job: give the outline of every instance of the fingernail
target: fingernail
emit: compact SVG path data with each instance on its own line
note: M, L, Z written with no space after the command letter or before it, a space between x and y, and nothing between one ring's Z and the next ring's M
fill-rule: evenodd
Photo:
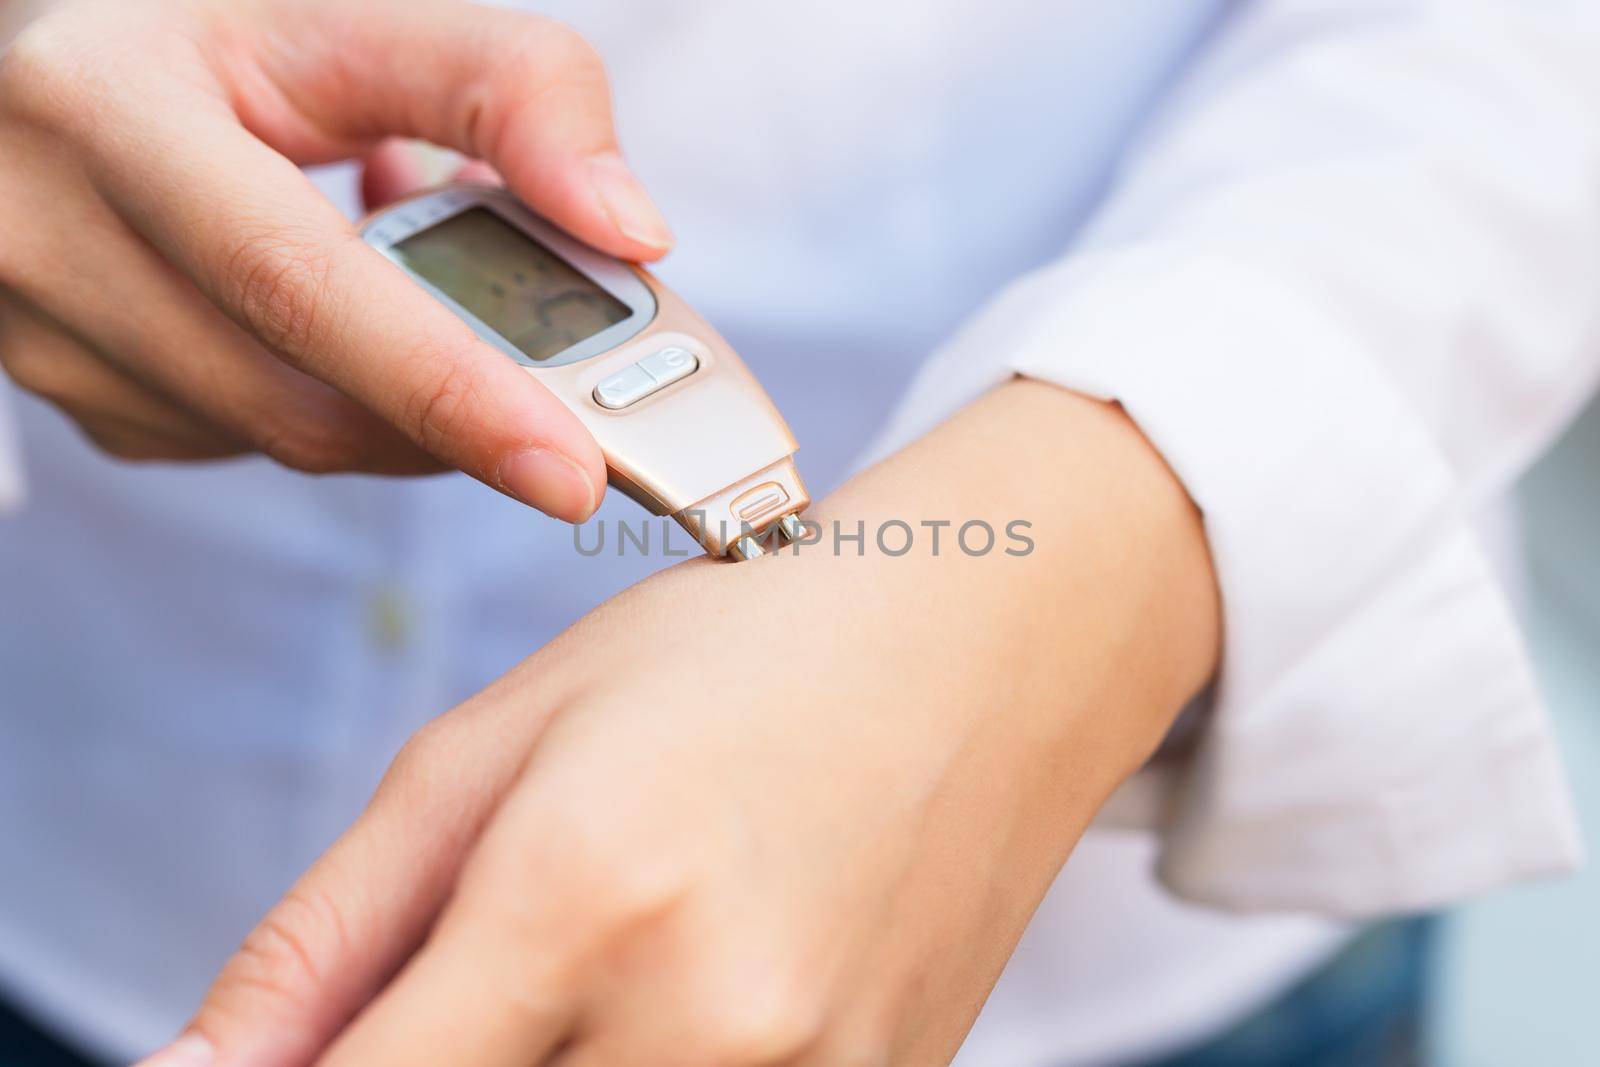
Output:
M211 1067L215 1060L214 1050L210 1042L200 1035L191 1033L184 1036L134 1067Z
M574 461L561 453L535 448L515 455L502 462L499 472L501 488L521 500L557 518L576 523L588 519L598 503L595 488L587 472Z
M659 211L629 167L617 154L607 154L593 158L590 163L590 177L602 205L618 231L630 239L655 249L665 250L672 246L674 237Z

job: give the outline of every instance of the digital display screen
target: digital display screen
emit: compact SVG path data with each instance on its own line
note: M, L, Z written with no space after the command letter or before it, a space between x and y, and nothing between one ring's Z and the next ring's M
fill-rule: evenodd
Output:
M393 250L408 268L458 303L534 361L544 361L630 317L629 307L536 241L489 210L475 207L397 243Z

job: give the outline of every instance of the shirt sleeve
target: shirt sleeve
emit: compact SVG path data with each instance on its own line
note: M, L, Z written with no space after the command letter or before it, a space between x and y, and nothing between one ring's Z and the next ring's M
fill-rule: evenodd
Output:
M1225 658L1196 749L1169 779L1158 813L1161 879L1181 897L1234 909L1306 909L1355 916L1434 906L1515 880L1572 868L1582 852L1561 768L1520 635L1469 520L1542 450L1595 386L1600 359L1600 39L1587 5L1546 0L1265 0L1238 8L1128 156L1096 221L1067 256L1004 291L928 363L880 445L895 446L1006 377L1023 374L1121 403L1170 463L1204 514L1225 610Z

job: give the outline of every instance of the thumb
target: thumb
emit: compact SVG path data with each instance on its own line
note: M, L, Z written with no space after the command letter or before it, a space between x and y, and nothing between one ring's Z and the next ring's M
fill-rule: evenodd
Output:
M618 153L604 69L591 48L569 29L549 20L455 2L400 5L374 0L283 0L269 5L222 5L216 16L257 21L218 29L210 60L225 92L196 101L191 77L174 75L137 106L112 97L82 129L94 171L111 206L216 304L279 358L359 402L443 462L564 520L581 521L594 511L606 484L605 458L586 427L565 403L472 333L465 323L423 293L380 254L363 244L292 163L361 155L388 136L412 137L451 147L496 169L525 201L587 243L626 258L657 258L671 241L663 223Z

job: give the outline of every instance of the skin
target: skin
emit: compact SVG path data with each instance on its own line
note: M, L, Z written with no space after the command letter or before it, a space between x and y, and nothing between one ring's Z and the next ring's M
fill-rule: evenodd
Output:
M948 531L937 557L925 537L905 556L809 549L735 565L699 560L667 570L605 604L485 692L426 727L401 753L366 813L269 915L224 970L170 1061L260 1067L454 1064L469 1067L938 1065L951 1059L1044 892L1106 796L1147 759L1181 707L1213 673L1219 639L1218 602L1200 520L1175 478L1121 410L1041 383L1006 385L817 505L812 517L825 522L982 518L997 528L1024 516L1037 549L1025 556L962 554Z
M1118 407L1020 381L996 391L815 507L818 522L904 520L920 532L906 556L808 549L735 566L698 560L669 570L608 602L484 693L435 721L406 746L365 814L263 921L223 971L184 1036L154 1061L167 1067L745 1065L936 1064L951 1058L1048 885L1105 797L1140 765L1216 665L1219 609L1200 520L1175 478ZM371 252L302 177L297 164L363 157L370 201L402 195L422 178L393 136L423 138L489 162L526 201L591 244L633 259L659 256L671 237L617 154L603 70L587 44L550 21L448 3L291 0L64 3L25 30L0 66L0 361L14 380L55 403L109 452L132 459L200 459L257 449L301 470L415 472L451 465L565 519L592 512L605 477L598 449L564 407ZM1034 552L967 557L946 528L937 556L921 521L985 519L996 529L1026 518Z
M594 246L629 259L657 259L671 243L671 234L618 153L603 65L583 39L554 21L445 0L397 6L384 0L93 0L57 4L21 32L0 62L0 243L0 364L17 384L57 404L104 450L131 459L199 459L259 450L298 470L409 473L455 467L558 517L579 521L593 512L605 485L603 456L576 416L355 236L353 227L305 178L298 165L370 156L368 191L381 199L402 191L407 177L383 143L389 136L417 137L489 162L534 208Z

